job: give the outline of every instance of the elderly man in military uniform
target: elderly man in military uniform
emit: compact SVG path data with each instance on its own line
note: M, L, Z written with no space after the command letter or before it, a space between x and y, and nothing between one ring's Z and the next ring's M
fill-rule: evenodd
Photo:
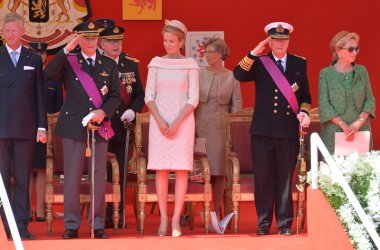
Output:
M99 18L101 19L96 19L95 22L99 23L101 26L99 30L99 32L100 32L107 28L115 26L115 21L111 19L107 18ZM98 46L97 50L102 56L104 53L104 51L101 45L101 38L100 40L99 38L97 47Z
M278 228L278 233L284 235L292 235L291 227L294 216L292 198L292 179L299 149L299 128L308 127L310 120L308 114L310 107L311 100L307 75L305 59L288 53L287 50L289 43L290 34L293 30L293 26L283 22L275 22L267 25L264 30L270 36L261 42L241 60L234 70L234 77L241 82L255 81L256 87L254 112L250 131L253 168L255 179L255 201L258 218L258 226L257 235L269 235L274 210ZM260 55L268 44L271 50L267 55Z
M138 60L129 56L122 52L122 40L124 37L124 28L119 26L112 27L108 27L100 33L101 40L100 44L104 51L104 55L110 57L117 63L118 67L120 83L120 91L121 101L115 113L112 117L112 127L115 132L115 136L111 140L108 146L108 151L116 154L119 163L120 171L121 189L122 201L119 206L121 214L118 227L123 228L125 227L125 209L124 209L126 178L127 180L127 173L125 165L128 163L128 159L125 159L126 141L126 130L124 127L124 122L132 122L135 118L136 112L140 112L144 105L144 92L138 68ZM113 227L111 218L112 216L112 205L108 204L107 208L106 227ZM109 169L107 179L111 181L111 170L109 165Z
M78 231L81 221L80 198L79 200L81 176L85 166L87 166L92 180L91 171L92 164L94 164L94 180L95 185L94 196L94 221L91 220L91 212L88 219L89 227L94 229L94 238L107 238L104 229L104 207L105 183L108 140L113 134L109 121L120 102L119 93L119 82L117 66L114 61L109 58L96 53L100 25L95 22L83 22L73 29L79 34L67 44L52 60L45 69L45 74L52 80L65 82L66 98L61 110L55 133L62 137L64 160L64 172L65 176L64 187L64 217L65 231L62 236L65 240L78 237ZM94 163L87 153L90 149L87 142L92 140L88 136L93 124L100 127L95 133L95 155ZM69 53L79 44L81 48L80 52L76 54Z

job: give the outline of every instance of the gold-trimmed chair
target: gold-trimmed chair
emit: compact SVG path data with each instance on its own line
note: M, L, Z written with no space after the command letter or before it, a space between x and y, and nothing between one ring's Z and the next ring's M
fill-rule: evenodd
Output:
M135 133L138 159L137 168L138 196L138 221L137 230L144 234L144 226L146 214L145 207L147 202L158 202L155 186L155 172L147 171L149 137L149 130L150 112L144 113L137 113L136 120L136 135ZM199 166L203 172L202 181L195 181L189 180L187 191L185 198L185 202L190 202L194 205L194 202L202 202L204 209L205 232L208 233L210 218L210 205L212 197L209 166L206 154L196 152L194 155L194 169L198 169ZM169 176L168 198L168 202L174 202L175 179ZM190 229L192 229L194 222L194 218L190 218ZM191 205L192 209L191 214L195 214L194 212L195 206Z
M254 201L254 182L253 167L251 157L250 126L252 120L253 108L247 108L235 113L226 114L226 136L227 164L228 168L225 198L225 205L227 212L234 212L233 223L235 233L237 233L240 219L239 212L239 201ZM302 230L304 226L305 215L306 211L306 192L299 192L299 201L296 212L298 215L298 229ZM308 135L305 138L305 142L306 146L310 141L309 137L311 133L318 130L319 124L319 117L315 114L315 110L313 110L310 115L311 119L311 124ZM292 195L293 201L297 201L297 189L296 185L298 176L297 169L296 169L294 174ZM306 147L305 158L307 158L308 152ZM301 174L305 174L305 171L301 169Z
M59 114L59 113L48 114L48 130L47 151L46 174L46 193L45 193L47 232L51 236L53 215L52 216L54 202L64 204L64 180L59 177L63 174L63 150L61 137L54 135L55 129ZM113 202L113 211L114 233L116 235L118 231L119 211L119 203L121 199L120 193L119 176L119 166L115 155L111 153L107 153L107 161L109 161L112 167L112 182L106 182L105 195L105 202ZM84 172L81 185L80 202L82 205L90 203L91 200L90 195L90 187L88 177Z

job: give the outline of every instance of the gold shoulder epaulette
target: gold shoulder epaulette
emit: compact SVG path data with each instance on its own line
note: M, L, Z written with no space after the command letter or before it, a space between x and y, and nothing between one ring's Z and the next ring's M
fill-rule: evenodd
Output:
M140 61L138 59L131 57L130 57L126 55L125 57L126 59L134 61L135 63L139 63Z
M295 56L300 58L304 60L306 60L306 58L298 55L296 55L292 54Z

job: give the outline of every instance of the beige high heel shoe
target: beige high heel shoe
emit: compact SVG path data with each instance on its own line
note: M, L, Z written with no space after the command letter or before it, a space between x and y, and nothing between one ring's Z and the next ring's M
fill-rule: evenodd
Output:
M161 230L159 229L157 233L158 236L160 237L167 236L167 230Z
M166 236L167 236L167 229L168 227L166 222L166 226L161 223L157 233L157 235L161 237Z
M172 238L173 237L179 237L183 234L182 233L179 223L175 223L174 225L172 221Z

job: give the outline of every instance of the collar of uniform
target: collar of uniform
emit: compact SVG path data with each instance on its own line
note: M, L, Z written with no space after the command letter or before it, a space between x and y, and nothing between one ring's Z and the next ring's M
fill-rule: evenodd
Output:
M81 51L81 53L84 59L87 61L87 58L89 58L93 59L94 63L96 59L96 52L94 55L90 57L83 53L83 51Z
M18 54L21 54L21 50L22 46L21 44L16 50L11 49L8 45L7 43L6 45L5 45L9 54L14 51L18 52Z
M278 60L281 60L284 66L285 64L286 66L287 58L287 52L283 58L281 58L281 59L276 57L272 51L273 58L274 57L276 63Z

